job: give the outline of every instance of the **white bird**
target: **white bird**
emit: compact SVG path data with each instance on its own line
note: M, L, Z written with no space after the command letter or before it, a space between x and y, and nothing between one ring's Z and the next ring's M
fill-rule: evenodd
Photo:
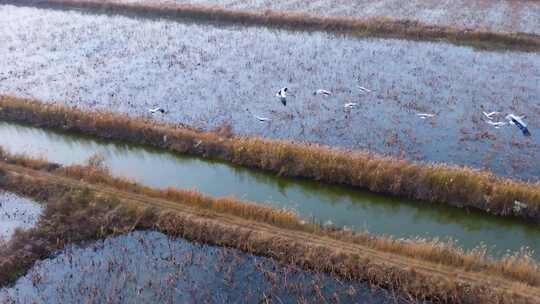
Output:
M498 129L502 126L504 126L508 123L504 122L494 122L490 120L487 120L486 122L491 125L495 127L497 129Z
M359 86L359 89L364 92L368 93L373 92L371 90L361 86Z
M349 109L350 109L357 106L359 104L355 103L346 103L345 105L344 103L344 108Z
M332 95L332 92L331 92L327 90L321 89L319 89L314 92L314 95L319 95L328 96Z
M285 88L281 88L276 94L276 98L277 96L281 102L285 107L287 102L287 100L286 102L288 88L287 87L283 87Z
M523 117L518 116L514 114L509 114L505 117L507 121L508 119L508 123L512 124L518 127L522 132L524 136L531 136L531 134L527 127L527 124L523 121Z
M487 113L484 111L482 112L484 116L485 116L490 120L492 120L493 116L500 114L500 112L496 112L496 111L488 113Z
M423 113L417 113L417 116L422 119L431 118L435 116L435 114Z
M253 114L247 107L246 110L251 115L258 120L262 122L266 122L271 121L271 119L266 117L260 116Z
M149 112L153 114L154 114L158 112L162 113L163 115L165 112L165 110L163 108L159 107L153 109L149 109Z
M270 121L270 119L265 117L254 115L255 118L262 122L266 122Z

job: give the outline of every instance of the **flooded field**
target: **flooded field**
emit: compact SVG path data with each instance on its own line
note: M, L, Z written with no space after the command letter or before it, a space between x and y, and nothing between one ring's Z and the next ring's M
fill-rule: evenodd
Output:
M169 111L164 115L154 115L156 119L184 123L208 130L228 123L236 133L314 142L347 147L361 148L414 160L444 162L490 169L498 174L536 180L540 174L540 103L540 55L533 53L485 52L447 44L381 39L360 39L327 34L279 31L252 27L246 28L215 26L131 18L5 6L0 6L0 12L4 17L0 22L0 56L5 59L0 69L0 93L62 102L82 108L111 110L147 117L149 108L160 106ZM485 121L482 111L525 114L532 136L525 138L514 125L496 129ZM287 85L291 95L285 108L275 96L277 90ZM316 89L329 89L334 95L327 97L312 95ZM421 119L419 113L435 114L433 118ZM346 103L356 103L357 107L350 109L343 108ZM256 116L268 118L265 122L259 121ZM363 93L359 85L372 91Z
M535 33L540 33L540 2L533 0L503 0L495 1L475 0L471 1L463 0L448 1L426 0L401 1L397 0L372 1L366 0L321 0L317 1L297 0L280 1L258 0L243 1L231 0L112 0L113 2L128 3L189 4L217 5L232 9L246 9L263 11L269 9L274 10L303 12L320 15L337 16L372 17L381 16L417 20L427 23L440 25L473 28L485 28L490 30Z
M0 245L2 240L6 241L10 239L15 229L19 228L23 229L33 227L42 211L41 205L29 199L7 192L0 191Z
M406 303L385 291L370 289L364 284L339 280L323 274L308 272L292 266L281 265L271 260L243 253L236 250L192 243L182 239L171 239L159 232L134 232L129 234L111 238L83 247L71 246L54 257L39 262L10 288L0 289L0 302L5 303L165 303L279 303L325 302L338 303Z
M84 163L91 155L101 154L114 175L131 178L146 185L161 188L170 186L193 189L212 196L232 196L280 208L295 209L303 219L362 231L367 230L373 233L391 235L397 238L428 238L455 239L461 247L470 249L484 244L490 248L489 253L497 256L526 247L534 251L534 257L540 257L540 226L514 218L504 218L443 206L425 205L421 203L402 200L344 187L326 185L306 180L278 177L272 174L230 165L127 144L115 143L7 123L0 123L0 146L13 153L23 153L35 157L44 157L50 161L66 164Z

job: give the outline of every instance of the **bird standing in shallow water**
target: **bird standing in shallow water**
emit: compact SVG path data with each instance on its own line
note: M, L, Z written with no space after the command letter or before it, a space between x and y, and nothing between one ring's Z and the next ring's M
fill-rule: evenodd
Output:
M286 87L282 88L276 93L276 95L279 99L281 103L285 106L286 106L287 102L286 97L287 99L287 94L288 88Z

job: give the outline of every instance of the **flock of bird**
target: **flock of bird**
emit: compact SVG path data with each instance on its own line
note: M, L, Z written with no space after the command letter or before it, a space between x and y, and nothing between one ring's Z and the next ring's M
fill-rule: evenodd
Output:
M287 104L287 96L293 94L288 94L288 90L289 91L287 87L282 87L276 94L276 96L283 105L286 106ZM312 93L314 94L312 95L327 96L331 96L332 92L328 90L322 89L318 89ZM344 108L349 109L356 107L359 104L355 103L346 103L345 105L344 103ZM373 91L361 86L359 88L361 92L365 93L369 93ZM268 119L263 120L267 122Z
M524 117L516 115L511 113L505 116L505 121L493 121L493 117L502 114L499 112L491 112L489 113L483 112L487 119L487 123L493 126L498 129L499 128L506 125L514 125L520 129L524 136L532 136L528 129L527 124L523 121ZM278 97L281 103L286 107L287 104L288 87L283 87L276 93L276 97ZM314 95L330 96L332 94L329 90L319 89L314 92ZM433 118L437 114L423 113L417 113L417 116L421 119ZM343 108L350 109L357 106L357 103L346 103ZM369 93L373 91L361 86L359 88L361 92L365 93ZM269 121L269 119L264 117L255 116L258 120L263 121Z
M498 129L503 126L509 125L513 125L520 129L524 136L532 136L524 120L525 117L519 116L512 113L508 114L503 118L507 121L493 121L493 118L502 114L501 112L491 112L489 113L483 112L483 115L487 118L486 122ZM286 87L282 87L275 95L283 106L287 106L287 99L288 95L295 96L289 93L289 89ZM327 96L331 96L333 92L323 89L318 89L312 93L314 95ZM417 113L417 116L421 119L433 118L437 114L423 113ZM166 112L163 108L159 107L148 110L152 114L160 113L165 114ZM357 103L352 102L342 105L346 109L351 109L357 106ZM253 116L257 119L262 122L270 121L270 118L254 115ZM363 93L369 93L373 91L359 85L359 90Z
M486 122L493 126L497 129L503 126L509 125L513 125L519 128L524 136L532 136L528 129L527 125L523 120L525 117L515 115L511 113L506 115L505 118L506 121L493 121L494 116L498 116L502 114L499 112L491 112L489 113L483 112L483 115L487 118Z

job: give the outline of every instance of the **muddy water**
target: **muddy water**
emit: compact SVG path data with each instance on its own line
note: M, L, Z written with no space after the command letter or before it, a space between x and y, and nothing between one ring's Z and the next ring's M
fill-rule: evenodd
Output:
M395 302L389 293L381 290L372 290L360 283L337 280L327 275L309 272L290 266L283 266L271 260L242 253L236 250L191 243L183 239L170 239L159 232L135 232L125 235L107 239L85 247L70 246L55 257L39 262L23 277L18 280L13 287L0 289L0 302L5 303L223 303L264 303L264 297L278 303L299 303L303 299L322 303L332 299L335 303L406 303L399 299Z
M516 251L524 245L540 253L540 226L536 224L525 224L520 220L494 217L475 212L440 206L427 206L420 203L385 197L368 192L337 186L330 186L311 181L279 177L266 173L194 157L190 157L138 146L103 141L14 124L0 123L0 145L12 153L25 153L31 156L42 156L52 161L64 164L83 163L91 156L97 153L104 157L106 165L110 167L114 175L132 178L146 185L161 188L171 186L194 189L213 196L232 196L276 207L295 209L302 218L322 223L332 223L338 226L345 226L357 230L367 230L374 233L391 235L400 238L424 237L429 238L438 237L444 239L452 238L458 241L458 245L468 249L484 244L491 248L491 254L500 255L507 250Z
M170 111L167 115L155 115L155 119L186 123L208 130L225 123L231 124L235 132L365 149L415 160L445 162L490 169L498 174L535 180L540 176L540 53L487 52L448 44L385 39L362 39L318 33L291 32L252 27L246 28L219 25L183 23L153 19L134 19L120 16L90 15L77 12L44 10L3 5L0 9L0 59L0 93L34 97L47 101L61 101L76 107L113 110L137 116L148 115L148 109L159 105ZM533 136L527 139L513 126L495 129L484 121L482 110L526 115ZM285 108L275 97L276 90L287 85L293 95ZM330 90L334 94L328 98L311 94L318 88ZM421 120L418 113L436 114L434 118ZM342 105L353 102L359 105L348 112ZM255 115L270 118L271 122L258 122ZM369 88L371 93L362 93L358 86Z
M0 191L0 242L9 240L16 229L19 228L23 229L33 227L42 211L42 209L40 205L34 201L19 196L12 193Z

